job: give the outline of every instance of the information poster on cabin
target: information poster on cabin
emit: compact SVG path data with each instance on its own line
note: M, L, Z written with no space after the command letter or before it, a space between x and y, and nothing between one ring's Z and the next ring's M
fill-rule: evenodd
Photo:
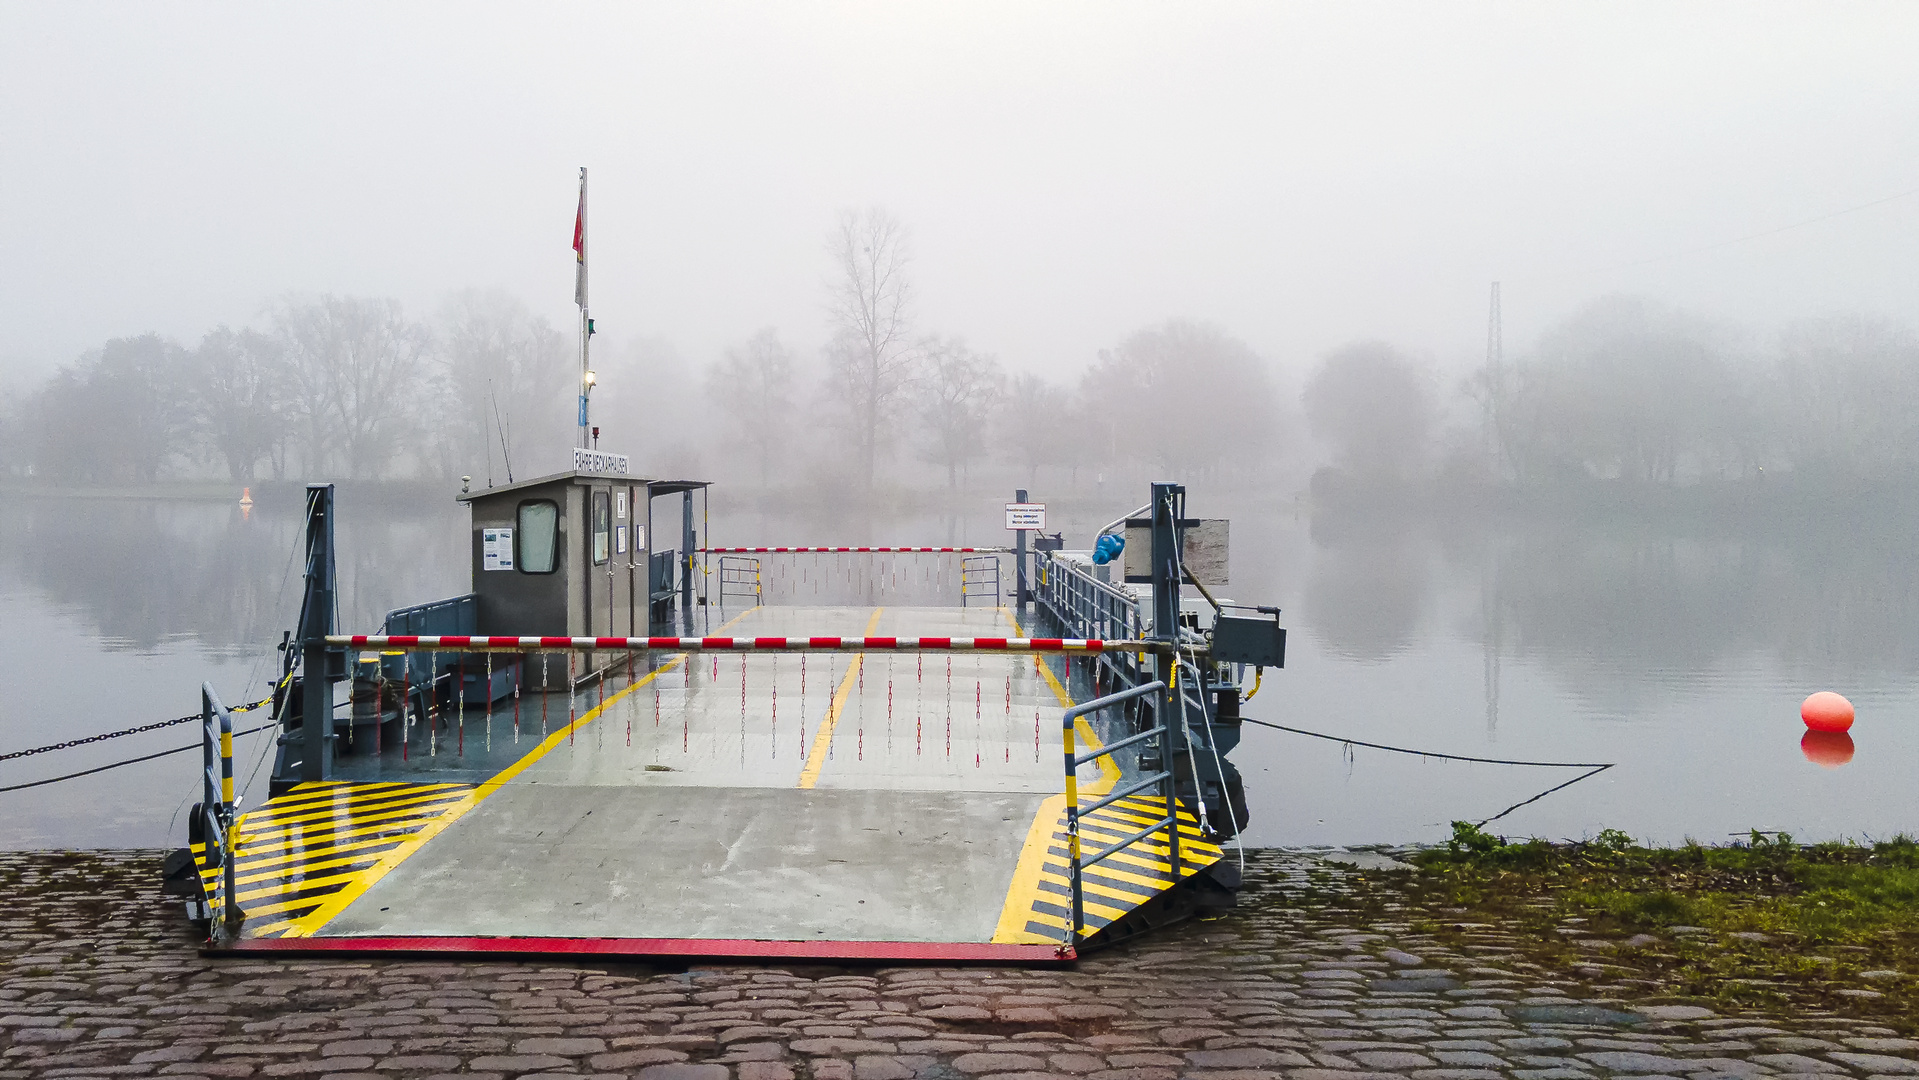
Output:
M513 570L513 530L509 528L487 528L482 530L483 557L482 562L484 571Z

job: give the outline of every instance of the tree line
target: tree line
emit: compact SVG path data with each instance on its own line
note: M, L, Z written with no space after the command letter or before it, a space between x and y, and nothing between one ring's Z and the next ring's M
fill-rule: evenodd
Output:
M1301 397L1305 421L1330 461L1314 478L1315 491L1383 491L1429 481L1516 489L1575 488L1601 483L1678 487L1706 483L1758 483L1771 478L1814 484L1866 484L1919 479L1919 335L1896 321L1855 314L1795 320L1771 336L1756 335L1643 297L1613 296L1596 300L1553 326L1511 359L1493 357L1450 386L1405 351L1382 341L1351 344L1322 358Z
M13 475L51 483L147 484L163 477L223 476L235 482L334 477L365 479L454 475L511 445L514 433L559 428L567 416L557 396L569 383L567 337L508 295L476 290L453 295L432 321L410 320L394 299L328 296L279 300L259 328L216 327L190 347L154 333L115 339L58 370L44 385L14 401L0 420L0 466Z
M868 492L890 483L964 487L977 469L995 480L1076 488L1086 476L1126 483L1152 476L1289 493L1316 466L1311 488L1324 495L1480 486L1519 489L1615 481L1666 486L1785 477L1864 482L1919 474L1919 336L1896 322L1851 315L1801 321L1766 339L1639 297L1603 297L1551 327L1528 346L1455 375L1393 343L1357 340L1308 364L1300 393L1282 390L1284 372L1218 325L1176 318L1127 333L1082 365L1016 374L960 336L919 322L909 231L883 208L843 212L826 237L826 341L810 348L769 327L744 335L708 363L688 363L654 339L596 350L593 423L644 472L781 486L808 483ZM565 468L577 391L574 336L501 291L465 290L419 320L390 298L284 297L254 327L216 327L188 346L153 333L106 342L0 409L0 474L52 483L137 483L178 476L252 480L524 478Z

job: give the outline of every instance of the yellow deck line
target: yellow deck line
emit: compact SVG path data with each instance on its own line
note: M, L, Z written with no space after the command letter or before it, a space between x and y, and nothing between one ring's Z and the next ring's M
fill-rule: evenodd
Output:
M343 782L327 782L325 788L302 791L298 788L282 796L273 799L245 815L245 819L259 819L262 824L277 816L309 813L340 804L342 800L386 798L459 788L467 785L454 783L411 784Z
M863 663L864 653L857 653L853 658L836 692L827 714L815 736L806 762L798 781L798 788L811 789L815 787L830 750L837 721L851 693L857 684L859 673ZM863 635L870 637L877 626L884 608L875 608Z
M522 758L475 788L387 854L372 868L361 873L358 879L327 899L315 911L294 920L282 937L306 937L314 933L426 843L553 749L563 744L569 736L630 693L687 660L687 654L681 654L551 734Z
M996 943L1029 943L1036 939L1026 928L1033 915L1032 905L1040 894L1039 886L1055 831L1064 819L1065 795L1051 796L1041 802L1031 823L1012 877L992 941ZM1101 778L1085 786L1085 795L1101 798L1116 785L1122 774L1110 755L1097 760ZM1032 661L1064 710L1075 705L1068 692L1046 664L1044 655L1035 655ZM1104 745L1083 717L1075 721L1076 739L1090 750ZM1018 638L1026 634L1011 612L1003 606L998 609Z
M382 857L380 861L308 914L293 921L281 937L305 937L313 934L419 849L507 783L629 694L689 660L689 654L681 653L641 679L632 683L578 718L554 731L516 762L476 787ZM718 628L722 632L758 610L758 605L741 613Z
M385 819L397 811L413 811L426 804L458 797L462 792L456 789L412 795L381 797L358 802L349 800L326 807L306 810L296 814L251 824L263 834L284 831L290 827L306 831L309 826L338 820L369 821Z
M283 873L287 867L314 853L302 847L288 845L272 854L242 855L237 858L236 872L242 875L261 873ZM328 856L386 846L403 841L406 837L401 832L389 836L375 837L338 844L329 844L324 849Z

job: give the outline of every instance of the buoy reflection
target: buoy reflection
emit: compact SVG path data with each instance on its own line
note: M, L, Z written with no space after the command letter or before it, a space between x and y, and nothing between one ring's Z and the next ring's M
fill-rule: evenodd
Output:
M1810 761L1825 768L1837 768L1850 762L1854 758L1855 749L1853 741L1849 734L1843 731L1807 730L1801 741L1802 754Z

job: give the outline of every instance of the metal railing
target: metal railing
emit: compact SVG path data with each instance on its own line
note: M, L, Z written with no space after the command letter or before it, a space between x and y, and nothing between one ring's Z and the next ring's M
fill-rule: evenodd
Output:
M1077 771L1080 766L1168 732L1166 722L1084 754L1076 753L1075 721L1106 707L1166 690L1165 682L1153 681L1076 705L1063 713L1063 732L1071 910L1064 943L1070 947L1078 943L1084 923L1083 875L1084 870L1164 829L1167 833L1172 882L1177 883L1181 876L1181 859L1173 772L1165 768L1108 794L1085 808L1079 806ZM1166 817L1085 858L1081 858L1080 818L1131 796L1158 784L1165 801Z
M968 606L970 598L985 597L994 605L1000 604L1001 576L999 555L964 556L961 568L961 598L963 607Z
M1036 582L1031 594L1066 634L1105 640L1141 640L1146 638L1147 615L1141 602L1127 592L1097 578L1076 561L1061 558L1052 552L1038 552ZM1135 655L1116 653L1101 661L1121 684L1136 685L1150 674Z
M718 604L724 612L728 597L750 598L754 607L764 603L763 579L761 563L757 558L733 556L721 556L718 561L719 575Z
M206 865L220 867L221 873L209 897L209 911L215 937L231 937L244 915L238 905L235 878L232 743L233 729L231 712L224 706L209 683L202 684L203 753L203 799L201 805L204 823Z

